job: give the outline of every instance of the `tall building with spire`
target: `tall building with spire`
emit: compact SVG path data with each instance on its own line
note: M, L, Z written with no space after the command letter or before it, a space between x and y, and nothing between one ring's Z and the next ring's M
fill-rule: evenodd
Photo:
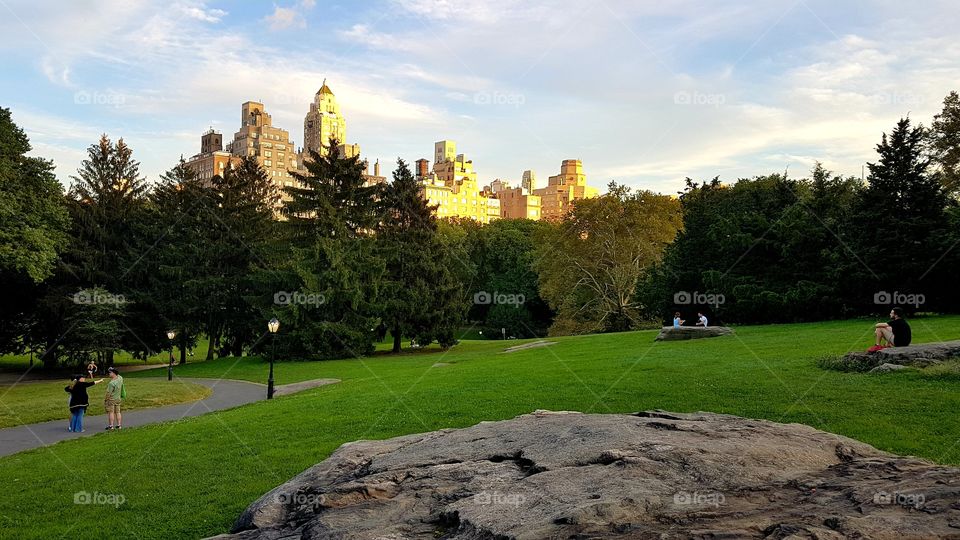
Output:
M330 150L329 145L330 139L334 138L342 144L346 144L346 122L336 98L324 79L322 86L316 93L304 120L304 157L308 157L311 150L325 156Z

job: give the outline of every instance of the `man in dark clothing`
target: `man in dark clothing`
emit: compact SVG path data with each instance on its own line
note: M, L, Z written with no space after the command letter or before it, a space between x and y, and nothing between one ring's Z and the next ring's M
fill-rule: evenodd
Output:
M910 345L912 338L912 333L909 325L903 317L904 313L901 307L893 307L890 313L891 320L887 323L878 323L875 327L875 347L881 347L884 341L886 347L904 347Z

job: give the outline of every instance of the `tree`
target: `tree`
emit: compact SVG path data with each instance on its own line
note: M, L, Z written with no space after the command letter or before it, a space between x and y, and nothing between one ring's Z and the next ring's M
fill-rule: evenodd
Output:
M932 161L938 171L946 191L955 195L960 193L960 94L952 90L944 99L942 111L934 116L932 124L928 134Z
M71 210L75 225L74 234L77 250L73 251L75 267L82 279L89 283L103 285L116 291L124 271L116 266L117 257L128 250L131 231L143 206L148 188L144 178L139 174L139 164L132 156L132 151L121 138L114 145L105 133L97 143L88 147L88 158L82 162L77 175L71 177L74 183L70 192Z
M75 366L80 366L91 360L95 360L99 363L109 363L114 350L122 346L122 322L125 300L122 295L116 295L102 288L92 288L79 290L73 297L73 301L66 319L69 329L60 343L69 363Z
M373 351L373 338L378 321L376 303L384 266L376 251L373 231L379 219L377 201L380 196L380 185L367 186L363 177L364 167L357 156L347 158L332 150L327 156L313 152L305 164L306 172L293 175L300 185L284 189L291 198L283 204L292 251L285 264L279 265L272 274L274 289L273 302L265 308L264 316L277 316L290 331L277 338L288 356L319 359L366 355ZM332 139L330 147L336 148L336 141Z
M148 187L139 170L139 163L133 159L132 151L121 138L115 144L104 134L98 142L88 147L88 156L81 164L67 199L72 222L71 236L73 240L63 255L63 264L50 284L47 298L38 304L50 307L51 311L41 314L46 320L45 335L34 337L50 347L54 347L71 327L63 317L67 312L62 307L60 298L81 289L101 289L115 295L121 295L140 288L141 284L134 283L131 268L143 261L146 254L142 246L136 242L136 226L143 218ZM148 337L130 331L130 320L124 320L119 335L124 349L145 354L152 350ZM106 355L106 364L112 364L112 353ZM51 363L57 360L48 358Z
M876 148L880 160L869 164L868 186L863 192L855 211L854 226L857 233L856 251L863 264L853 266L850 275L859 285L857 292L863 307L871 306L875 310L885 310L873 304L874 295L883 292L920 293L935 301L937 291L947 285L944 267L938 266L931 254L943 254L947 248L944 244L947 228L947 197L937 176L929 171L930 161L924 151L925 131L922 126L913 127L908 118L903 118L889 135L885 133ZM902 306L910 310L918 306Z
M278 228L274 217L280 201L280 191L254 157L244 157L237 164L228 166L223 175L214 177L211 185L215 203L210 208L209 224L210 240L207 253L214 270L207 303L206 320L203 326L212 343L223 341L222 352L239 356L246 345L250 345L262 329L262 322L258 316L255 298L269 294L269 279L264 279L264 275L273 272L270 254L283 247L277 238ZM210 347L208 357L214 353Z
M135 334L152 350L161 350L169 345L166 333L168 329L176 332L175 344L180 348L180 363L186 363L186 349L195 343L204 326L216 289L213 283L216 273L210 237L214 224L210 214L216 203L211 189L199 181L194 172L182 158L177 165L160 176L160 180L151 194L143 218L136 226L139 249L131 250L142 260L129 262L127 280L137 285L130 288L137 314L129 325Z
M472 279L468 297L475 301L470 311L470 319L477 322L489 335L501 335L501 329L506 329L511 335L519 337L533 337L545 334L553 319L553 312L540 296L538 276L533 264L537 259L537 241L552 224L546 221L535 221L524 219L501 219L482 227L468 228L469 234L473 236L471 257L477 269L477 275ZM476 299L486 300L479 303Z
M325 156L311 150L309 158L304 161L306 173L292 173L298 184L284 189L291 198L284 204L284 211L295 239L301 239L308 243L319 237L330 238L365 236L373 229L378 221L377 202L382 187L376 184L367 186L364 176L365 167L359 156L343 157L335 150L339 142L331 138L329 151Z
M41 283L53 274L60 255L68 244L70 221L63 196L62 187L55 177L53 163L41 158L25 156L31 149L28 137L12 120L9 108L0 108L0 286L5 293L0 309L0 352L20 352L27 344L24 339L35 320L36 298L42 290Z
M404 161L399 158L392 183L384 189L382 201L382 219L376 239L386 270L380 292L381 318L393 335L393 352L400 352L402 336L406 335L425 345L436 339L444 346L453 345L456 326L461 322L466 311L461 283L456 280L452 267L451 253L439 238L433 209L421 194L421 187Z
M647 311L636 295L637 285L651 266L660 260L664 249L674 238L681 224L680 206L676 200L647 191L632 192L628 187L611 183L607 193L597 198L577 201L573 209L556 228L549 229L540 243L537 266L540 277L540 293L558 313L550 332L554 334L626 330L637 327L644 319Z

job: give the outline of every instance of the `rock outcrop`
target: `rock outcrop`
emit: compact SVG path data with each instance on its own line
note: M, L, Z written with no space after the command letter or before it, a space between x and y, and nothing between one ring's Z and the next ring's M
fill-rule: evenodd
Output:
M732 328L719 326L713 327L681 326L682 327L664 326L654 341L673 341L694 339L715 337L733 334Z
M896 364L888 363L884 363L880 365L869 370L870 373L886 373L908 369L907 366Z
M359 539L443 538L448 539L639 538L896 539L900 538L960 538L960 470L885 453L865 444L798 424L781 424L710 413L678 414L656 411L628 415L537 412L510 420L483 423L467 428L345 444L330 457L258 499L239 518L232 533L217 538L243 539L318 538Z
M853 366L862 366L869 371L883 364L894 364L903 366L924 367L940 363L951 358L960 358L960 340L952 341L931 343L901 347L893 347L874 352L852 352L844 355L843 362Z

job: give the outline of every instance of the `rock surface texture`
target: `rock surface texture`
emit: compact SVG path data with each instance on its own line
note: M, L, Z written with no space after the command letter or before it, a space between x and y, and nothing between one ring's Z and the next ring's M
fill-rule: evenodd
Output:
M960 470L885 453L865 444L798 424L782 424L709 413L679 414L656 411L631 415L563 413L539 411L515 419L378 441L362 441L343 445L333 455L255 501L237 520L233 533L218 538L246 539L317 538L397 540L411 538L479 539L608 538L670 539L675 538L857 539L960 538Z
M663 327L655 339L655 341L673 341L694 339L715 337L732 334L733 330L728 327L710 327L682 326L677 328L670 326Z
M936 364L952 358L960 358L960 340L889 348L874 352L852 352L844 355L844 362L871 367L880 366L884 364L893 364L905 366L925 367Z

